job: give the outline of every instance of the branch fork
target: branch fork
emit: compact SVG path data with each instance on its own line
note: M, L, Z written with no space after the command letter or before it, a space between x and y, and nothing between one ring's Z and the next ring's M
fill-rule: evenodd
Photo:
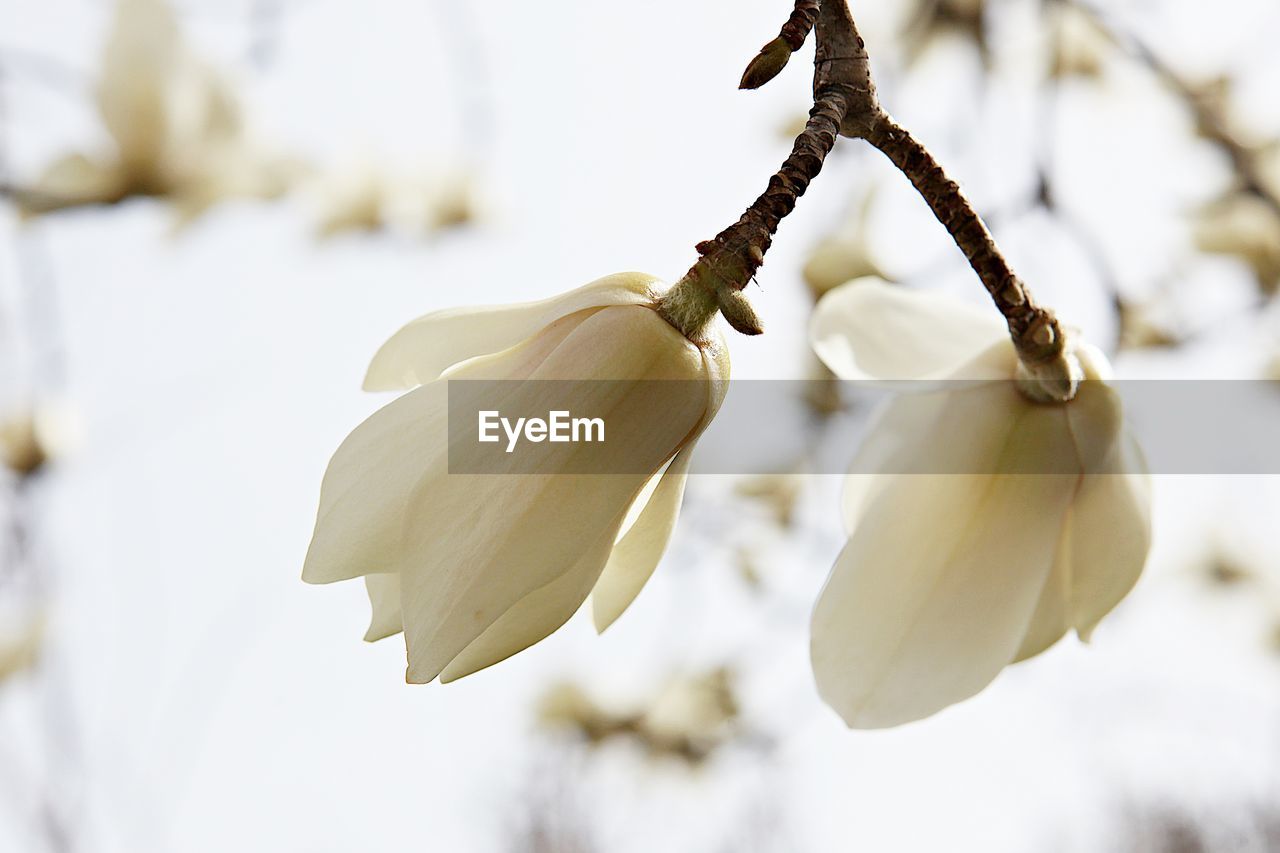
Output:
M812 109L805 127L779 171L770 180L766 189L735 223L696 247L700 258L659 302L659 311L688 335L697 335L718 309L738 332L757 335L764 329L741 293L762 264L781 220L789 215L823 165L838 136L863 139L879 150L908 178L963 253L1005 319L1021 362L1030 370L1040 375L1069 375L1064 335L1054 312L1037 304L1023 281L1015 274L977 212L929 151L880 106L865 46L845 0L795 0L794 10L776 38L765 45L747 67L740 87L754 90L775 77L813 30L816 38ZM1064 383L1060 399L1070 399L1076 390L1074 381Z

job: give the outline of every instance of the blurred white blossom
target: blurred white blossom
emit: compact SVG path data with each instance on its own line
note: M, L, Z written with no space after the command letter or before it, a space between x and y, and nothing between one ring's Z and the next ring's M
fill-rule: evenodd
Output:
M874 250L868 234L868 226L876 196L875 191L869 191L837 231L824 237L812 250L803 268L803 276L815 300L836 287L854 279L870 276L885 277L874 256Z
M80 442L80 424L75 412L66 404L50 401L17 410L0 420L0 461L13 472L21 476L33 474L50 461L71 452Z
M812 328L815 349L838 376L851 379L952 381L918 382L928 390L896 396L872 423L846 484L844 515L851 537L838 558L813 613L811 651L818 687L825 700L853 727L885 727L919 719L980 692L1006 665L1040 653L1073 628L1083 640L1133 586L1144 564L1150 541L1150 494L1144 459L1125 429L1119 397L1106 382L1110 366L1095 349L1071 339L1067 350L1084 376L1075 398L1065 403L1035 403L1019 388L1017 354L996 314L933 294L907 291L873 279L836 289L819 304Z
M349 231L366 232L388 230L419 236L425 236L474 221L480 213L473 175L461 168L429 174L393 175L369 164L327 176L317 184L318 232L323 238Z
M769 510L773 518L780 527L787 528L791 527L795 520L796 508L806 481L806 475L799 472L761 474L745 478L735 485L735 492L740 496L756 500Z
M182 220L190 220L219 200L234 196L272 198L284 192L300 167L258 148L246 131L242 105L225 76L192 53L166 0L118 0L95 91L98 111L113 145L108 151L71 153L52 162L35 182L20 194L24 209L31 214L88 204L114 203L131 196L161 196L173 202Z
M703 761L743 731L739 726L740 707L733 673L725 666L672 676L649 700L618 708L596 700L573 682L562 682L554 685L544 693L538 704L539 719L547 727L572 729L592 745L627 736L639 743L650 757L676 757L695 764Z
M375 356L364 383L368 390L413 390L373 415L352 433L336 453L324 478L318 519L304 570L307 582L325 583L365 576L374 612L367 640L405 632L410 682L449 681L491 665L539 641L563 624L592 593L596 626L603 631L635 598L662 555L678 514L693 446L720 406L728 386L728 356L718 331L695 345L653 310L661 282L645 274L616 274L547 301L492 308L458 309L427 314L396 333ZM571 409L604 417L610 433L591 455L599 473L565 473L588 445L531 445L519 463L523 471L501 474L448 473L461 460L449 458L448 379L518 380L507 400L513 411L546 411L546 380L574 380Z

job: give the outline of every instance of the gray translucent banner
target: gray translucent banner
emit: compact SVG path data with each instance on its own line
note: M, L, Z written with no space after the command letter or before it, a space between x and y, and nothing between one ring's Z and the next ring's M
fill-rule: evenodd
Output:
M1135 380L1085 384L1077 400L1063 406L1023 406L1014 382L899 382L890 387L865 382L733 380L721 409L699 439L691 474L762 474L802 468L814 474L879 473L1072 475L1118 471L1117 455L1135 439L1151 473L1178 475L1280 475L1280 381ZM449 471L456 474L646 474L691 434L711 392L706 383L678 381L449 380Z

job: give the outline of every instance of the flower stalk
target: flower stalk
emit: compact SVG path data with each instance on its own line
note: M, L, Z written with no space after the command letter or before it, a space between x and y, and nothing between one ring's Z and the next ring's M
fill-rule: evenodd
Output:
M1242 191L1256 198L1280 215L1280 195L1266 176L1260 149L1242 142L1218 103L1206 96L1204 91L1185 78L1150 45L1136 33L1123 28L1105 8L1087 0L1053 0L1075 9L1088 17L1114 45L1147 70L1182 102L1190 112L1201 136L1220 150L1234 171Z
M698 332L697 321L708 322L713 315L684 317L682 309L691 304L729 305L746 315L745 300L739 295L760 268L781 220L788 216L819 172L839 135L850 135L861 126L859 117L879 112L865 48L844 0L829 0L824 3L799 0L780 37L790 50L804 42L804 21L816 28L814 100L805 128L796 139L791 152L764 191L735 223L696 247L700 258L659 304L660 313L687 335ZM760 78L762 58L772 53L776 40L765 47L744 73L744 85ZM757 334L763 329L758 322L740 324L727 312L723 312L733 326L746 334ZM692 295L700 288L715 296L714 303L709 295L696 302ZM773 73L757 81L760 86L782 69L780 64ZM695 324L692 328L676 320Z
M1052 311L1036 304L1028 288L1013 270L981 218L955 181L950 178L928 149L883 111L863 138L880 151L906 176L963 253L1006 321L1021 361L1030 367L1051 364L1062 358L1064 344L1062 332Z

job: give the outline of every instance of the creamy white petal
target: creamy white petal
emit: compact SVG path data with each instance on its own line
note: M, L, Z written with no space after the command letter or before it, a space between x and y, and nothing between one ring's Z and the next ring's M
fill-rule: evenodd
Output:
M1073 576L1071 603L1072 626L1086 642L1097 623L1118 604L1137 582L1149 553L1151 536L1151 483L1141 451L1130 436L1126 436L1117 451L1112 471L1086 477L1074 504L1068 538L1072 558Z
M551 473L453 474L428 478L415 490L406 524L401 573L410 682L428 682L522 597L559 579L579 561L605 528L614 531L647 480L697 431L707 409L706 375L700 352L647 307L608 307L585 318L529 378L534 379L578 379L582 405L573 407L605 419L609 440L598 446L538 444L511 458L512 472L572 470L577 456L590 453L597 470L640 472L571 475ZM527 383L514 392L512 411L538 411L539 383ZM686 379L662 384L654 379ZM606 551L594 571L602 569Z
M336 451L324 475L316 525L304 564L303 579L309 583L328 583L389 570L397 563L406 507L414 488L425 475L436 475L447 466L448 404L447 383L443 380L424 385L386 405L357 427ZM499 354L471 361L454 374L461 379L526 379L585 317L572 316L558 320L534 339Z
M619 526L616 522L603 528L596 540L579 558L569 570L544 586L529 593L514 604L452 660L440 674L440 683L448 683L504 660L542 640L563 625L582 605L600 574L602 564L608 557Z
M593 474L590 487L573 475L517 475L531 482L520 485L520 495L503 495L479 479L500 479L500 475L449 475L450 484L472 494L460 498L450 487L431 484L431 493L417 496L412 517L428 519L407 532L402 578L409 666L406 678L410 683L428 683L509 611L517 611L509 620L518 631L536 633L538 627L553 621L558 608L567 602L565 589L575 586L573 581L555 585L576 567L591 580L564 618L568 618L586 596L604 566L623 516L647 477ZM438 528L428 520L439 516L419 511L440 506L457 507L467 524ZM492 649L515 641L496 633L477 648ZM603 530L609 541L602 546L596 545ZM534 599L526 608L517 607L526 598ZM549 590L540 602L536 595L538 590ZM456 671L467 669L465 656Z
M957 368L1008 334L996 311L930 292L914 291L873 278L862 278L836 288L825 295L816 306L810 326L810 340L815 353L839 378L865 380L905 380L938 379L953 374ZM965 378L992 378L989 373Z
M679 452L663 474L657 488L631 528L614 547L607 564L591 593L594 623L598 632L603 632L627 609L651 576L666 549L679 514L693 448L692 443Z
M1050 574L1044 585L1019 649L1011 662L1019 662L1039 654L1053 645L1062 638L1070 627L1069 607L1072 579L1070 571L1071 563L1069 552L1064 552L1064 547L1069 541L1069 537L1063 537L1059 541ZM1070 509L1063 520L1065 530L1069 523Z
M558 318L583 310L611 305L640 304L651 301L661 284L657 278L639 273L622 273L605 277L570 292L541 301L488 307L455 308L430 313L413 321L394 334L376 353L364 379L364 389L372 391L401 390L432 381L454 365L477 356L499 352L535 335Z
M1060 473L887 474L866 502L854 534L838 559L814 611L811 652L820 694L853 727L882 727L919 719L981 691L1017 653L1054 561L1063 520L1079 477ZM1079 443L1091 447L1102 443L1092 435L1073 436L1062 408L1027 404L1009 383L995 383L947 393L948 404L900 436L903 454L919 453L917 470L1055 472L1070 464ZM905 395L891 405L916 406L920 398Z
M652 574L666 549L682 504L684 489L696 439L717 414L728 392L730 373L729 350L717 330L715 338L703 347L702 354L708 378L708 410L694 437L676 456L664 471L650 494L642 494L643 506L633 506L622 528L624 535L617 544L603 573L592 592L594 621L598 632L602 632L629 607Z
M811 651L819 693L852 727L869 728L891 726L919 719L979 692L1015 655L1052 563L1056 531L1069 496L1064 489L1053 489L1055 478L1014 475L998 478L905 476L892 484L869 510L865 522L840 555L814 613ZM1004 514L1008 531L984 522L987 514ZM1041 509L1027 513L1027 504Z
M943 425L969 425L1002 406L1011 406L1021 401L1013 384L1008 378L1014 375L1017 357L1010 340L1002 338L957 367L946 377L947 383L925 392L894 397L873 414L853 459L843 488L841 509L846 531L852 532L874 488L883 483L884 475L990 473L988 462L1004 434L998 431L963 428L950 429ZM975 391L977 380L960 379L990 372L1006 377L983 391Z
M663 478L671 463L670 462L648 480L628 509L617 534L616 541L621 541L637 522L661 483Z
M1150 486L1144 459L1131 437L1123 434L1122 413L1119 396L1100 381L1083 382L1076 401L1062 407L1080 449L1082 470L1089 469L1079 480L1060 533L1054 566L1015 660L1023 660L1045 651L1073 627L1085 640L1094 626L1130 591L1140 575L1150 544Z
M365 582L372 609L371 622L364 639L368 642L374 642L394 635L403 631L399 575L394 573L366 574Z

